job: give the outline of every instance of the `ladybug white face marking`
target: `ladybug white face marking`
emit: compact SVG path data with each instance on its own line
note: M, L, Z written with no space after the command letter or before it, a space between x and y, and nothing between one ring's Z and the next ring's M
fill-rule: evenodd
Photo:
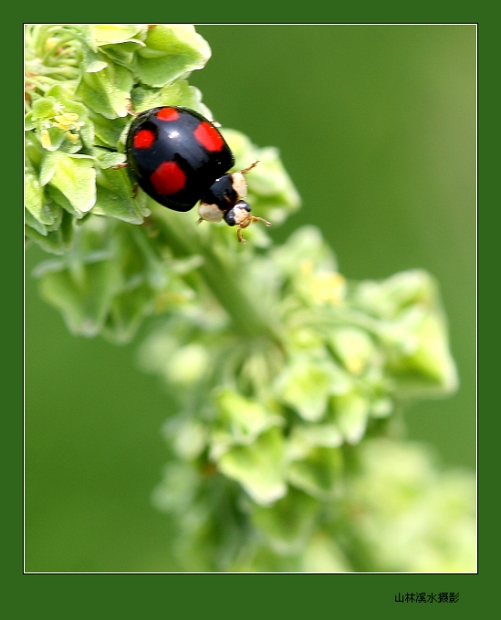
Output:
M216 223L221 221L223 219L224 213L216 204L209 204L202 201L198 207L199 221L207 221Z
M236 172L231 174L233 188L237 194L239 199L244 199L247 195L247 184L245 180L243 172Z

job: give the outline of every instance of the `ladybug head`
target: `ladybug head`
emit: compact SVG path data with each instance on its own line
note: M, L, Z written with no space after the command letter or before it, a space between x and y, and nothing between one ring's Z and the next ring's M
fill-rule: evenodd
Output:
M229 226L237 226L237 235L240 242L245 243L241 231L255 221L263 221L267 226L272 225L262 218L250 215L251 208L249 204L243 200L247 194L247 186L244 175L251 171L258 163L257 161L241 171L226 174L216 180L206 193L199 206L199 222L205 220L213 222L218 222L224 219Z
M224 219L227 224L231 226L237 226L237 235L239 242L246 243L241 231L249 226L252 222L263 221L267 227L272 224L263 218L251 215L251 207L247 202L240 200L236 205L224 214Z

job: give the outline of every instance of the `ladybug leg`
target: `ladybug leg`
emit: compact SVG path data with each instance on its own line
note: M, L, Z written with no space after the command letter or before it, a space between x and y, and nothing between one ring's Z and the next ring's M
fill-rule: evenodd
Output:
M246 244L247 243L245 239L244 240L242 232L242 228L240 225L237 229L237 235L238 241L244 244Z
M271 226L271 223L261 217L249 215L242 223L238 225L237 232L237 236L240 243L247 243L243 237L242 230L248 227L252 222L262 221L267 226Z
M261 217L250 215L249 218L251 222L253 222L262 221L267 227L271 226L271 223L263 218Z

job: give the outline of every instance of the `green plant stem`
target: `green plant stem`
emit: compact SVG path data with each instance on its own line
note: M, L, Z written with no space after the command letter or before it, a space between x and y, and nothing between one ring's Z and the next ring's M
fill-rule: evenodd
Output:
M231 266L220 259L209 244L204 241L196 234L191 225L187 225L182 219L182 215L167 210L150 200L149 206L155 220L160 226L170 248L177 257L183 258L198 255L204 259L198 270L207 286L228 314L238 334L253 340L262 339L273 343L283 350L283 338L279 327L270 316L265 316L258 304L258 299L251 299L243 290Z

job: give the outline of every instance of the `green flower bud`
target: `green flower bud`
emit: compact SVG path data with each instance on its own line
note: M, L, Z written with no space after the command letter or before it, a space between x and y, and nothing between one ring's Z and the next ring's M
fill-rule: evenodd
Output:
M256 504L268 505L283 497L287 491L285 480L285 459L284 442L280 430L275 426L259 436L252 444L236 446L224 453L217 461L218 467L223 474L239 482Z

